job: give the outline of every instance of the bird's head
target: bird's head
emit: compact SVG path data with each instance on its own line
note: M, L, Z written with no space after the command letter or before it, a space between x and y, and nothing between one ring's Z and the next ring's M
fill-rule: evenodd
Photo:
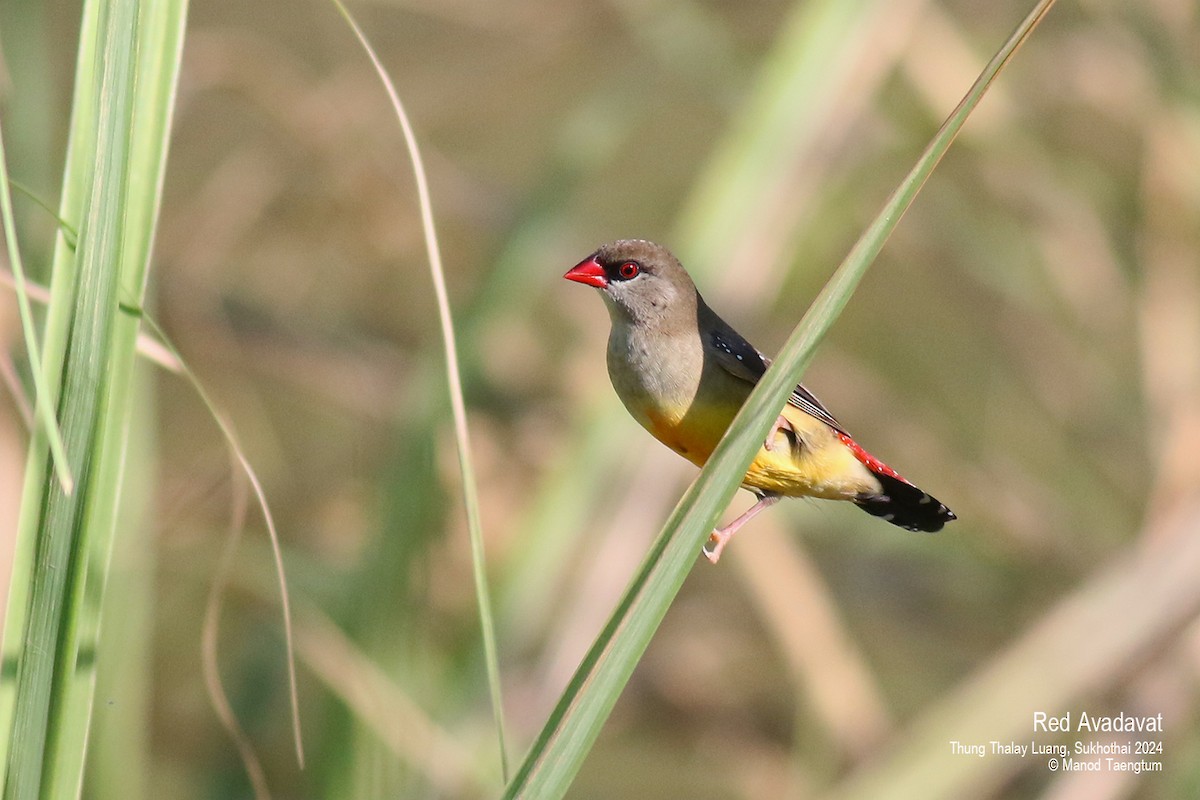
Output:
M660 325L675 319L695 318L697 295L693 282L680 263L665 247L646 240L618 240L604 245L565 274L564 278L600 289L615 322Z

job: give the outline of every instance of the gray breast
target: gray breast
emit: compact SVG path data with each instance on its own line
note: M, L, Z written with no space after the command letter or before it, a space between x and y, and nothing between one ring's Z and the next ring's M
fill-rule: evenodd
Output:
M669 412L689 407L694 400L703 368L703 352L697 335L660 335L649 337L641 334L637 326L614 326L609 339L607 353L608 371L615 390L632 412L634 405L643 404Z

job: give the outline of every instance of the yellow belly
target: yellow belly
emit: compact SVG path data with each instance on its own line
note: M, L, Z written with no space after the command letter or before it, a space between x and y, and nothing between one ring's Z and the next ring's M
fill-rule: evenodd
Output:
M839 440L833 437L818 447L811 446L794 449L783 434L777 434L775 448L770 451L760 448L749 468L743 481L744 486L786 496L808 496L829 499L850 500L861 494L879 493L881 487L874 477Z
M830 499L852 499L862 493L870 494L879 492L881 487L876 479L826 424L789 405L783 413L795 432L776 431L772 450L760 447L742 482L744 487L786 496L809 496ZM685 410L674 412L662 409L649 409L637 418L654 437L698 466L705 464L736 413L737 408L694 405Z

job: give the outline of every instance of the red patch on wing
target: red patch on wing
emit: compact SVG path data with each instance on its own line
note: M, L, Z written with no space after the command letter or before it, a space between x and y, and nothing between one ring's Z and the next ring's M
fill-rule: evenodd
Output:
M851 451L857 459L867 467L871 472L892 477L905 483L909 483L892 468L867 452L848 435L840 431L836 431L838 437Z

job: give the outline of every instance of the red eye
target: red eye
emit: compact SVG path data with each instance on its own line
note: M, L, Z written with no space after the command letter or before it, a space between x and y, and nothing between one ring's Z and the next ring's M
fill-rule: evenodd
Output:
M632 261L622 263L618 269L618 273L621 279L628 280L637 276L640 272L640 265Z

